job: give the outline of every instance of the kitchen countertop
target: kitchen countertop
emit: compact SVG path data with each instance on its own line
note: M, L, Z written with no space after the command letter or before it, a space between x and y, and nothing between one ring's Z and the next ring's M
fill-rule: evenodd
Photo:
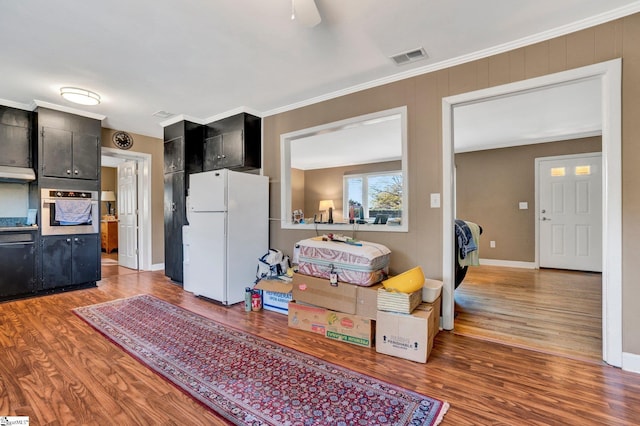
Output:
M0 232L24 232L35 231L39 230L37 225L21 225L19 226L0 226Z

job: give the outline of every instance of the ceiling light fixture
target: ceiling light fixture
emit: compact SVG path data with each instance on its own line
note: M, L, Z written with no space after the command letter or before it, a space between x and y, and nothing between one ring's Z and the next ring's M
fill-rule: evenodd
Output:
M84 105L99 105L101 98L97 93L84 89L73 87L63 87L59 90L62 97L71 102Z

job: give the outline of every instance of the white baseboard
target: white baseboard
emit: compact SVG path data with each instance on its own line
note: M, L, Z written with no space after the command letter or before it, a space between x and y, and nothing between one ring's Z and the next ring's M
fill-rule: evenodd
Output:
M480 259L480 264L483 265L494 266L509 267L518 268L533 269L537 269L535 262L511 261L507 260L489 259Z
M153 271L163 270L164 268L164 263L159 263L161 264L152 264L150 270Z
M623 370L635 373L640 373L640 355L630 353L622 352L622 368Z

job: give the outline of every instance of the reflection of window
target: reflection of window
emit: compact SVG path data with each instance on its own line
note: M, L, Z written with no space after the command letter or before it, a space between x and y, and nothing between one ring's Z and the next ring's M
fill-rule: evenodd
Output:
M560 177L565 176L566 172L565 171L565 167L554 167L556 168L551 168L551 176L554 177Z
M402 190L403 184L401 171L394 171L392 172L382 172L352 175L345 176L343 180L343 192L344 196L343 205L348 206L348 210L344 213L345 217L351 217L350 213L353 207L355 218L374 218L379 215L386 215L389 217L402 217ZM358 214L361 210L363 214Z

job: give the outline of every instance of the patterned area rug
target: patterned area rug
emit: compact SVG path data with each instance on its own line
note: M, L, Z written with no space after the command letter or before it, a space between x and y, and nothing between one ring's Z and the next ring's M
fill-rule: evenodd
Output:
M448 407L446 403L338 366L269 341L222 325L214 321L149 295L141 295L130 298L74 309L75 313L108 338L207 407L234 423L240 425L433 425L440 423Z

